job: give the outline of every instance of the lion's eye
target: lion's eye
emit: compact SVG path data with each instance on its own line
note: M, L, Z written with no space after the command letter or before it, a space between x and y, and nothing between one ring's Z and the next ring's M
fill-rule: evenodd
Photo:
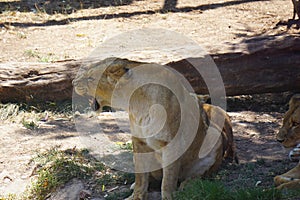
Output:
M130 69L126 67L124 67L125 72L127 73Z
M132 70L126 67L124 67L125 73L124 77L127 79L131 77L132 75Z

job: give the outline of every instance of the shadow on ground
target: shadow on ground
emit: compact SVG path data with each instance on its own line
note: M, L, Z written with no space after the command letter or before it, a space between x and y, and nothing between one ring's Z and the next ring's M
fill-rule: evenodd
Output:
M132 0L112 0L114 1L108 0L68 0L64 1L58 0L22 0L20 1L0 2L0 13L4 11L9 11L32 12L45 12L48 14L55 14L57 13L68 14L78 11L76 10L86 9L90 9L103 7L128 5L132 3Z
M157 13L162 13L171 12L175 13L180 12L191 12L197 10L203 11L215 9L222 7L230 6L248 3L259 1L269 1L267 0L233 0L233 1L218 3L207 4L196 6L192 6L177 8L172 8L167 10L163 8L158 10L149 10L129 12L121 12L114 14L102 14L94 16L72 17L66 19L60 20L51 20L41 23L29 22L31 23L21 23L19 22L9 23L9 25L19 27L45 26L60 25L64 25L69 23L72 21L95 20L105 20L115 18L128 18L139 15L151 15ZM0 2L0 13L6 10L26 12L45 12L49 14L62 13L69 14L78 10L92 8L97 8L105 6L115 6L128 5L132 3L132 0L108 1L103 0L99 1L72 1L72 3L69 1L47 1L41 4L34 3L34 4L25 3L24 1L18 2ZM0 23L0 27L4 27L5 21L4 23Z

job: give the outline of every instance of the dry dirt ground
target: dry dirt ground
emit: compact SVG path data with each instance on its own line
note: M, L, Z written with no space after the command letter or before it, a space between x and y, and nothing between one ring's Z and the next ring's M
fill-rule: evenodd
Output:
M228 163L223 165L217 175L212 176L213 179L221 180L227 187L236 189L240 187L255 187L256 183L259 187L268 188L273 187L273 177L278 174L283 173L297 164L290 162L287 157L288 151L282 147L275 139L275 134L282 123L282 119L284 112L287 108L286 103L291 95L291 93L284 93L282 94L269 94L249 96L241 96L228 98L228 112L232 121L235 140L237 147L237 151L240 163L238 165ZM26 129L22 123L11 122L11 120L1 121L0 130L1 135L0 140L0 151L1 155L0 162L0 194L21 193L35 176L34 172L36 167L34 163L29 161L37 154L37 151L45 151L57 146L60 149L79 148L90 148L85 139L79 135L78 127L75 126L74 119L70 115L46 114L45 113L39 118L43 119L47 115L47 121L37 121L38 127L33 130ZM92 115L87 118L88 123L84 126L89 126L91 131L97 132L96 122L101 126L104 134L109 137L110 141L116 142L120 141L125 142L129 140L130 136L128 122L123 112L101 113L99 117ZM93 196L103 197L103 193L92 191ZM89 185L82 185L81 189L91 189ZM17 117L14 117L15 121L19 121ZM31 115L24 119L29 120ZM69 187L75 187L72 183Z
M245 44L254 36L260 37L293 34L299 34L299 30L292 26L289 30L285 24L292 15L292 5L291 0L179 0L175 10L168 12L160 12L164 0L146 0L124 1L96 1L99 3L73 4L60 4L55 1L45 1L50 4L33 3L35 1L20 1L0 0L0 62L20 61L25 62L48 62L71 59L79 59L87 56L104 41L125 31L146 27L161 28L172 30L181 33L197 42L210 53L222 53L224 49L234 49L241 44ZM228 165L223 167L221 178L230 186L240 182L254 187L256 183L263 187L271 187L273 177L277 174L284 172L296 164L288 162L287 153L276 141L274 136L280 126L283 115L287 108L286 104L291 94L244 96L229 99L228 108L233 124L235 138L240 159L240 165ZM39 122L40 126L35 130L28 130L19 123L1 121L0 130L1 135L0 140L0 194L20 192L30 179L34 166L28 165L30 158L35 154L36 150L48 149L56 145L60 145L62 149L76 147L80 148L85 146L81 142L73 122L68 118L54 118L46 122Z
M0 61L52 61L68 59L78 59L86 57L94 49L104 41L125 31L147 27L169 29L180 33L196 41L210 53L220 53L226 48L234 49L239 43L246 43L252 36L282 35L300 32L294 28L288 29L283 25L276 25L281 22L285 22L292 17L292 2L288 0L190 0L178 0L177 10L170 12L160 12L164 0L155 0L119 1L112 1L118 6L105 6L97 4L90 4L88 9L80 9L70 14L59 13L55 14L46 14L42 6L31 4L24 8L33 12L20 12L13 8L23 8L27 1L9 3L10 0L0 0L0 28ZM59 9L63 10L64 6L60 5ZM121 1L124 5L119 6Z

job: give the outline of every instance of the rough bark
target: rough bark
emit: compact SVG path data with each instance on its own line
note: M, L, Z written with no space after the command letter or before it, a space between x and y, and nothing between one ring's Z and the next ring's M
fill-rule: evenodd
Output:
M300 92L300 38L286 38L286 39L278 42L272 43L257 41L257 44L250 41L251 45L242 53L228 53L211 55L219 70L222 77L227 95L230 96L246 94L273 93L288 91ZM208 92L205 84L202 79L195 70L189 63L184 60L171 63L171 66L185 75L188 79L196 92L202 94ZM265 38L261 38L263 41Z
M223 79L227 96L235 95L290 91L300 92L300 37L290 37L274 42L267 42L263 39L259 41L249 41L247 48L236 53L228 51L227 53L211 55L218 68ZM0 102L23 102L58 101L71 99L72 95L72 81L76 74L79 68L87 63L95 62L95 60L79 60L77 61L71 61L51 63L0 63ZM200 94L207 94L207 90L206 85L199 74L191 64L186 59L174 62L166 64L182 73L191 84L195 91Z

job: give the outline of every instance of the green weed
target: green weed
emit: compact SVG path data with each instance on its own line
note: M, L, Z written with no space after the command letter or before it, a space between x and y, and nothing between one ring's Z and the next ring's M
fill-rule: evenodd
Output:
M28 199L44 199L59 186L63 185L72 179L75 178L85 179L91 177L93 172L97 170L103 170L104 166L99 164L94 161L89 161L85 156L85 151L80 151L71 149L63 151L54 148L46 152L38 154L33 160L39 167L37 174L38 178L33 184L29 192Z
M36 163L36 165L40 167L36 170L37 178L32 184L32 185L28 190L24 199L36 199L41 200L45 198L59 187L62 186L74 178L89 182L90 183L94 183L95 187L102 188L103 193L106 187L112 187L119 184L131 183L134 179L134 175L120 172L116 172L106 167L99 161L90 155L88 149L78 150L74 149L70 149L63 151L53 148L44 153L40 153L31 161ZM121 193L115 195L126 195Z
M20 110L20 106L16 104L0 104L0 120L6 120L12 117L16 117L19 114Z
M28 129L33 130L39 127L38 126L38 125L35 121L31 120L28 121L24 119L22 121L23 126Z
M225 188L222 182L218 181L203 180L199 179L194 179L196 180L191 181L184 187L182 191L176 192L174 196L176 200L242 200L240 199L247 200L290 200L300 197L300 191L293 190L289 190L281 191L274 188L266 189L257 187L255 188L241 188L236 190Z
M57 59L54 54L55 53L47 53L47 55L43 55L43 54L35 50L25 50L24 55L28 57L35 58L40 62L44 62L49 63L47 62L52 62Z
M115 143L123 150L126 150L133 151L133 145L131 141L127 141L129 142L119 142Z
M175 194L175 199L178 200L196 200L200 199L207 200L216 200L220 199L225 200L231 200L232 198L230 192L226 190L224 186L221 182L215 181L211 181L205 180L197 179L190 182L184 187L183 191L177 192Z
M8 194L8 195L1 197L3 196L0 196L0 200L15 200L17 198L15 194Z
M32 57L39 58L40 56L38 52L33 50L25 50L24 54L29 57Z
M115 192L108 195L105 199L108 200L117 200L122 199L122 200L131 195L132 192L129 188L128 190L121 192Z
M11 122L22 123L24 127L31 129L37 128L38 122L38 121L42 119L46 116L55 116L55 118L68 118L72 116L72 106L71 102L65 101L67 102L61 102L57 103L53 102L48 102L36 104L34 106L29 104L16 104L10 103L4 104L0 104L0 120L4 121L7 120Z

